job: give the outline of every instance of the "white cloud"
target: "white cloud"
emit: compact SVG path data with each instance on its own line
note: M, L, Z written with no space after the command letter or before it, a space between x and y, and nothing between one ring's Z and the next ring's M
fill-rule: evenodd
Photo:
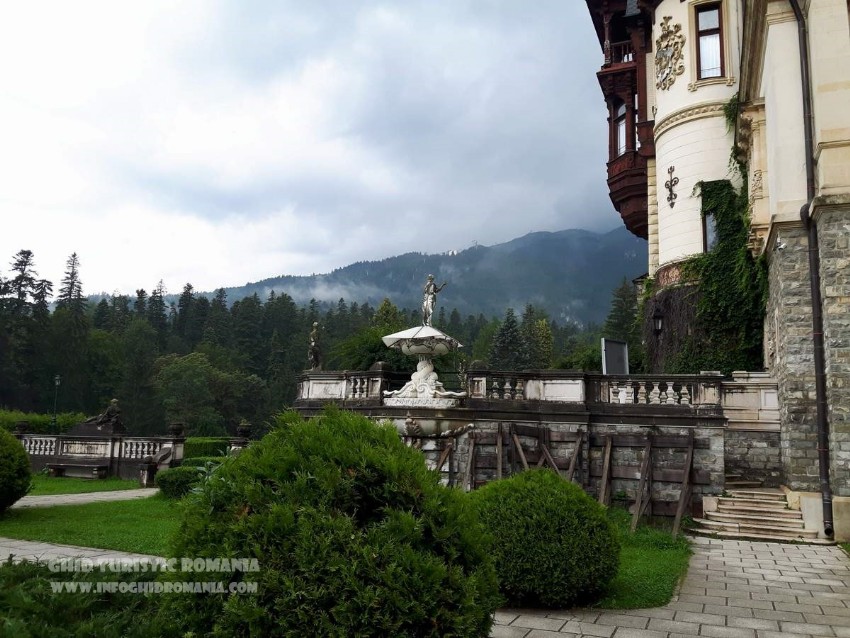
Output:
M0 211L0 272L21 247L33 250L41 274L58 284L66 257L74 250L79 254L86 292L149 289L162 277L171 291L190 281L198 290L240 284L276 275L324 272L356 260L384 257L412 250L438 251L506 240L533 230L614 226L618 222L604 193L604 113L593 75L601 55L583 5L552 0L520 7L513 3L411 2L395 5L325 1L281 4L197 1L175 4L168 2L6 3L0 10Z

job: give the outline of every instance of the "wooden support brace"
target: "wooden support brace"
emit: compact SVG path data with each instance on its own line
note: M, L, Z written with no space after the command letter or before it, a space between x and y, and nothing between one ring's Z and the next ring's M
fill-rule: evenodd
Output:
M542 452L541 457L541 461L545 460L556 473L560 475L557 464L546 446L542 446L541 449ZM538 465L542 465L539 462Z
M568 480L572 481L574 476L582 446L583 438L583 431L578 431L574 451L570 461L567 477Z
M524 470L530 469L527 461L519 439L515 432L511 432L511 436L514 444L515 449L518 455Z
M503 469L502 465L503 461L503 431L502 424L499 422L496 441L496 473L497 479L501 479L503 475Z
M691 475L693 467L694 443L693 432L691 432L689 444L686 456L682 480L680 496L675 515L672 533L674 537L677 536L680 530L681 520L690 501L692 488L691 481Z
M476 441L474 433L470 433L469 440L469 455L466 470L466 484L470 491L474 489L475 473L475 449Z
M599 494L598 501L605 506L609 505L610 499L611 477L611 467L613 440L610 435L606 439L603 457L603 463L602 476L600 482Z
M443 466L448 458L452 450L452 440L448 440L446 445L439 458L438 463L436 469L438 471L442 471Z
M631 532L635 531L638 521L643 514L647 506L651 500L651 464L652 438L648 435L644 450L644 454L641 466L641 474L631 526ZM644 493L647 488L648 485L649 492L644 501Z

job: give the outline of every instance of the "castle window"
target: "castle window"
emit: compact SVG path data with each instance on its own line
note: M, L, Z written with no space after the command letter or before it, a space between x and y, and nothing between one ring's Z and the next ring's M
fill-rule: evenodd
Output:
M615 125L617 148L617 157L625 153L627 145L626 136L626 107L624 103L620 103L616 108L615 117Z
M714 213L707 213L702 216L703 228L703 246L704 252L708 252L713 249L717 242L717 234L716 219Z
M721 7L720 2L698 6L696 11L697 31L697 51L698 79L714 78L723 76L723 41Z

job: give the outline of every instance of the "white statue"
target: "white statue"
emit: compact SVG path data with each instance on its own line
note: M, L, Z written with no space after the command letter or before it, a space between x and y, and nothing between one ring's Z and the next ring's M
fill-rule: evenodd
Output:
M423 298L422 311L423 325L428 326L432 326L432 317L436 304L436 300L437 294L446 286L446 281L441 285L434 284L434 275L428 275L427 280L423 292Z

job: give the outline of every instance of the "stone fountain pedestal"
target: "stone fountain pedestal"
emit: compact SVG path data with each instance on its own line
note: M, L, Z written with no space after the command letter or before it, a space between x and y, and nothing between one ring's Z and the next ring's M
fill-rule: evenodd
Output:
M430 326L424 325L382 337L383 342L389 347L400 349L406 355L418 357L417 369L412 375L410 380L398 391L384 391L384 404L388 406L446 408L458 406L467 393L446 391L434 369L432 357L447 354L463 346L458 341L439 330Z

